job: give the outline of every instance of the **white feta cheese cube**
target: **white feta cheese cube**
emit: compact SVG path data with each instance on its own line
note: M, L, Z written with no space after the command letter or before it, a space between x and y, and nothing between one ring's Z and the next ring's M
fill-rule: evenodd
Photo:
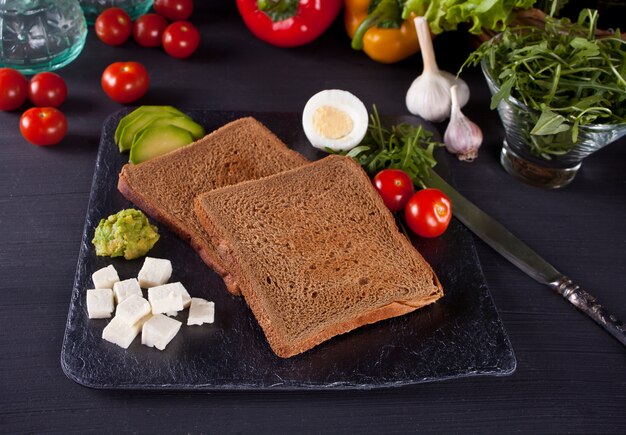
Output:
M208 301L204 299L200 298L191 298L191 304L188 318L187 325L201 325L204 323L214 323L214 302Z
M155 287L167 283L172 273L172 266L170 260L146 257L143 265L138 275L138 280L141 287L146 288Z
M152 314L158 314L176 312L181 311L184 307L182 295L179 288L170 284L154 287L148 289L148 299L152 308Z
M132 295L142 296L142 292L137 279L136 278L132 278L122 281L116 282L113 286L114 295L116 303L119 304Z
M164 350L165 348L178 332L182 324L181 322L161 314L158 314L153 316L143 325L141 343L150 347L155 347L160 350Z
M114 284L120 280L117 272L113 265L110 265L106 267L98 270L92 274L92 278L95 289L112 289Z
M184 308L188 308L190 306L191 302L191 297L190 295L183 285L179 282L175 282L175 283L166 284L165 286L167 286L174 291L181 294L182 299Z
M151 316L147 315L134 324L129 325L117 316L114 317L104 329L102 334L102 338L123 348L127 349L141 330L144 324Z
M86 300L88 315L90 319L111 318L111 314L114 310L113 295L112 289L87 289Z
M126 299L120 304L117 307L115 317L123 321L128 325L132 325L139 321L142 318L151 313L151 305L147 300L140 296L136 295L132 295Z

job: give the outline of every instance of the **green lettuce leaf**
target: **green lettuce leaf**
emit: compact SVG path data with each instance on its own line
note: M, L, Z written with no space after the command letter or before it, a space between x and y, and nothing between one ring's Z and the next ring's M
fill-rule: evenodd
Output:
M444 31L455 30L459 24L467 22L470 26L469 33L478 34L484 29L496 31L502 31L514 16L514 9L529 9L537 0L413 0L407 0L403 10L403 19L408 18L411 13L419 14L426 8L425 16L433 33L437 34Z

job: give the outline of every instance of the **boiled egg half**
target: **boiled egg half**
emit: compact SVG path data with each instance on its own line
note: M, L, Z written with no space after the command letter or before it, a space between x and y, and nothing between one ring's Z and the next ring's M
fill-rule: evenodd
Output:
M313 146L322 150L329 149L335 151L346 151L352 149L361 142L367 132L368 124L368 115L367 110L361 100L351 93L343 90L332 89L319 92L309 99L303 111L302 121L305 134Z

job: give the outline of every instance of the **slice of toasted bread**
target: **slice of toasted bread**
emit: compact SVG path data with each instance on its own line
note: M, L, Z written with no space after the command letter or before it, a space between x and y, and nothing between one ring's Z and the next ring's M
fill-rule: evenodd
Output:
M319 161L255 181L248 181L202 194L195 200L195 211L221 256L227 269L237 278L243 295L263 330L273 351L280 357L289 357L305 351L332 337L380 320L404 314L442 298L443 291L435 274L425 260L399 231L392 216L360 166L348 157L330 156Z
M205 263L222 276L229 291L239 295L238 284L223 266L209 239L193 212L194 197L201 193L247 180L260 178L302 165L309 162L304 156L290 149L268 129L255 119L249 117L234 121L188 146L137 165L125 164L119 176L118 189L124 196L156 220L167 225L191 245L199 254Z

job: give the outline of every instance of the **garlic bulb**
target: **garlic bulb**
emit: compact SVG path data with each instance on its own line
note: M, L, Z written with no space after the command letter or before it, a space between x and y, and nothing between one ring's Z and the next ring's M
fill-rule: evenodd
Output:
M436 62L428 21L423 17L417 17L414 19L424 66L423 73L413 81L406 95L406 104L408 111L429 121L439 122L444 120L450 116L451 104L450 87L456 84L459 88L459 100L461 107L465 105L469 99L469 89L466 83L461 79L448 72L440 71Z
M459 160L468 161L474 160L477 156L479 147L481 146L483 138L482 132L478 125L468 119L461 111L459 103L458 87L455 85L450 88L451 100L451 112L450 121L444 135L444 143L447 150L452 153L457 155Z

